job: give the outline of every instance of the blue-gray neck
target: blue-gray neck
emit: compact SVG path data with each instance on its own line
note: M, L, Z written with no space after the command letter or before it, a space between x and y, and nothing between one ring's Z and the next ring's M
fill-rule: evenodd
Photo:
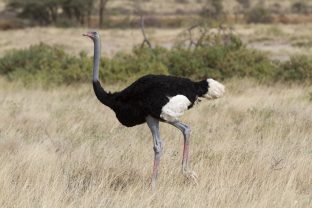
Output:
M93 69L93 88L96 96L100 102L107 106L111 108L113 108L114 104L114 100L111 98L110 94L105 91L101 85L101 84L99 80L99 71L100 63L101 49L101 45L99 36L93 39L94 43L94 50Z
M98 37L94 39L94 54L93 65L94 63L93 68L93 82L95 82L99 80L99 70L100 62L101 50L100 37Z

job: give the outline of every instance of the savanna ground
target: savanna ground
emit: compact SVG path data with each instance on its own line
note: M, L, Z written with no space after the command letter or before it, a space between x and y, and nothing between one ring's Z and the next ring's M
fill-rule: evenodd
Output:
M99 103L95 97L91 85L79 84L72 86L62 86L46 90L39 88L25 88L20 83L10 82L0 76L0 207L155 207L269 207L312 207L312 115L312 89L311 85L278 83L271 85L264 85L249 79L235 79L225 81L226 91L225 97L218 100L201 102L180 119L192 127L190 154L190 166L200 176L197 184L184 178L181 174L182 144L182 134L171 126L161 123L161 133L164 143L164 150L161 161L157 192L150 191L150 179L152 170L153 154L151 134L146 124L127 129L119 124L113 112ZM311 54L312 41L311 24L293 25L260 25L233 25L234 31L249 47L268 52L272 59L287 60L290 54ZM92 55L92 43L80 35L88 30L84 28L65 29L51 28L29 28L21 30L0 31L0 56L4 55L8 50L24 48L42 42L63 45L66 51L76 54L83 50ZM129 51L143 40L141 33L138 29L101 29L103 55L111 57L119 51ZM168 29L146 28L146 32L152 44L171 47L177 36L183 29ZM114 91L121 89L127 85L119 83L106 89ZM156 6L165 9L171 8L167 3L176 4L171 1L164 1ZM145 3L151 4L150 9L154 11L153 0ZM177 9L188 8L182 4ZM293 0L284 2L293 3Z
M152 168L153 154L151 134L147 126L142 125L131 128L126 128L120 125L111 110L101 105L93 94L91 85L81 85L44 90L40 89L26 89L17 84L0 79L0 165L0 207L7 207L229 207L312 207L312 167L311 163L312 153L312 116L312 86L277 84L270 86L261 85L251 80L229 80L224 83L227 89L226 96L218 100L201 102L183 116L182 120L192 127L190 158L190 165L199 176L198 185L181 176L182 134L168 124L161 124L161 133L164 145L157 192L150 191L150 179ZM107 86L107 90L118 90L124 86Z
M290 55L299 54L312 54L312 36L311 34L312 24L284 25L279 24L273 25L258 24L256 25L227 25L232 28L233 33L238 35L248 47L264 51L270 54L270 58L284 61L288 59ZM8 51L12 49L17 49L26 48L30 46L41 42L52 45L62 45L66 51L74 54L78 54L83 50L92 56L93 50L92 45L82 34L89 30L85 28L79 28L63 29L51 27L47 28L31 28L16 30L0 31L0 56L2 56ZM102 55L110 57L121 51L125 52L130 52L134 46L141 44L143 40L142 32L138 29L106 29L100 31L102 39ZM178 39L178 35L185 31L185 28L168 29L146 28L147 35L152 45L159 45L170 49ZM196 30L194 34L196 38Z

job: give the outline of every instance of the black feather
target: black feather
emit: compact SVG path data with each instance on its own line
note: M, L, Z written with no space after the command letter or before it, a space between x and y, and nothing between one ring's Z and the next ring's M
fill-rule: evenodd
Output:
M162 108L165 105L169 102L169 98L178 95L183 95L187 97L191 103L191 104L188 108L192 107L197 99L207 93L208 89L208 82L205 80L198 82L191 81L190 79L172 76L160 75L147 75L140 78L122 91L110 94L105 92L98 82L93 83L95 93L98 99L104 104L111 108L115 112L118 119L125 126L129 127L141 124L145 122L145 118L149 115L161 120L160 116Z

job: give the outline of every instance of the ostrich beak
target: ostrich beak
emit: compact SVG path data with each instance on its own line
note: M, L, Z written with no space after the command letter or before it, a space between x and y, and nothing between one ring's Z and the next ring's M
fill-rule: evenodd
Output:
M93 37L92 33L88 32L81 35L88 37L93 38Z

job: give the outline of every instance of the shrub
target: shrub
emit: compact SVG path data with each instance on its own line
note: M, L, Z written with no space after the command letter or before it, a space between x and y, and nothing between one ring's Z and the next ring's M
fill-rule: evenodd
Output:
M91 19L91 14L96 0L6 0L7 8L16 12L18 16L24 19L28 19L36 24L42 25L46 25L55 24L57 25L65 23L65 27L69 23L84 25L86 19ZM70 20L65 22L64 19ZM60 17L63 20L59 21Z
M17 80L22 82L26 85L43 85L48 87L61 84L66 84L66 85L79 82L88 82L91 80L92 66L92 59L84 53L80 53L79 57L67 54L60 46L50 46L42 43L23 50L13 50L0 59L0 74L4 75L10 80ZM106 70L100 70L100 76L104 81L109 82L132 80L137 78L142 75L150 73L157 74L168 74L168 70L164 63L166 58L167 50L159 47L153 49L145 48L134 48L131 54L120 53L111 59L103 58L100 66Z
M192 52L186 49L180 48L182 49L173 49L169 55L168 53L168 58L166 61L166 65L170 74L178 76L191 77L201 77L205 75L203 71L204 65L203 61L201 57L198 57L198 53L194 51Z
M0 30L18 29L20 29L24 27L26 24L27 26L27 22L18 20L19 19L11 18L1 18L0 21Z
M278 68L276 64L269 59L264 53L250 49L242 48L238 50L232 51L225 56L223 61L218 62L218 67L222 73L221 72L221 77L227 78L236 77L252 77L261 81L268 81L272 80L275 76Z
M225 35L209 34L199 38L202 41L197 41L196 49L192 50L183 49L183 45L187 45L183 41L176 47L178 48L172 50L168 56L169 58L167 66L170 74L190 77L199 78L212 77L218 79L222 79L234 77L253 77L260 80L268 79L272 80L273 76L277 73L277 64L273 63L263 52L259 52L245 47L240 39L236 36L230 33Z
M28 49L22 50L13 50L0 59L0 74L3 74L7 76L9 80L17 80L21 81L26 85L39 84L48 86L62 84L70 84L76 82L85 81L89 80L91 61L84 53L80 53L80 58L66 54L61 47L54 46L50 46L43 44L32 46Z
M272 80L277 72L277 65L268 59L268 58L264 53L249 49L245 47L234 48L221 46L220 45L208 48L199 48L193 51L182 49L174 50L169 54L169 58L167 66L170 74L181 76L197 78L197 79L211 77L218 79L223 79L235 77L252 77L261 80Z
M278 76L279 79L289 81L301 81L299 82L305 81L311 83L312 81L312 58L304 55L298 55L291 57L290 61L284 63L281 67L277 76Z
M296 2L291 6L291 10L293 13L302 14L309 14L310 12L309 5L304 2Z
M218 19L224 15L223 0L207 0L207 4L206 7L204 7L200 13L201 16L206 17L212 18L214 19Z
M168 74L192 78L197 80L209 77L220 79L225 79L235 77L250 77L260 81L271 82L279 80L312 82L312 58L305 56L293 56L290 61L284 63L274 62L269 59L265 53L246 48L237 38L232 37L230 41L221 41L209 46L203 44L193 49L189 49L181 47L176 47L170 50L160 47L150 48L142 47L135 47L131 53L118 53L112 59L102 58L100 74L100 78L104 81L113 83L117 81L123 81L130 82L146 74ZM23 50L13 50L0 59L0 74L4 75L10 80L17 80L21 81L26 85L42 85L47 87L65 84L65 85L82 82L90 82L92 70L92 58L87 56L85 53L80 53L79 57L67 54L60 46L49 46L44 44L40 44Z
M258 6L252 9L247 13L247 17L246 18L248 23L269 23L273 21L273 17L272 16L268 10L261 6Z
M103 59L102 64L102 68L104 68L104 81L118 81L133 80L145 74L153 73L154 74L168 74L168 68L164 65L164 61L166 58L167 50L163 48L159 47L153 49L142 47L144 48L135 47L131 54L119 53L111 59Z
M240 4L241 4L244 9L249 9L251 4L251 1L249 0L235 0Z

